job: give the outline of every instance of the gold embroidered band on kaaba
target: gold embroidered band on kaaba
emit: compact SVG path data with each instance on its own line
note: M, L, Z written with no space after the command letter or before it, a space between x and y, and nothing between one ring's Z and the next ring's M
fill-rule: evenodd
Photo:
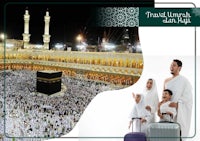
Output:
M40 82L49 83L53 83L61 81L61 77L52 78L50 79L41 77L37 77L37 80Z

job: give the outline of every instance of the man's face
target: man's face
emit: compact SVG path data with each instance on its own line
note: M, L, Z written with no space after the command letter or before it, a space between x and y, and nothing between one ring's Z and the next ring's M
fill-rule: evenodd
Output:
M180 72L181 67L179 67L177 63L174 61L173 61L170 67L171 74L174 75Z

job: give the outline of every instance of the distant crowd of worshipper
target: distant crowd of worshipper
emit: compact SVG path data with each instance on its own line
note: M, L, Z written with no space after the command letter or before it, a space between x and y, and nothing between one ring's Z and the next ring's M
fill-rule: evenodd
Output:
M4 118L5 120L5 132L8 136L13 137L46 137L44 138L53 137L60 137L70 132L79 120L86 107L97 94L103 91L118 89L111 85L100 82L92 81L70 77L62 76L62 88L61 92L50 96L36 92L36 71L21 70L0 72L0 89L2 90L0 93L0 135L4 135ZM37 141L42 139L31 139L25 138L24 140L29 141ZM4 138L4 140L11 141L13 138ZM3 110L5 110L5 115L3 114ZM18 138L14 140L23 140ZM3 92L5 87L5 93ZM3 106L5 101L5 107Z

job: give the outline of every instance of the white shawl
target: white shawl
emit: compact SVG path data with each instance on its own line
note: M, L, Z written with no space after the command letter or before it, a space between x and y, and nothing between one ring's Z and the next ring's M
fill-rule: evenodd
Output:
M131 118L142 118L146 120L146 122L138 124L138 122L135 123L134 131L136 131L145 132L146 134L146 130L148 126L148 125L152 119L152 114L148 111L145 109L144 98L144 97L141 93L140 96L141 94L141 98L139 102L140 103L135 103L135 104L131 112L130 117ZM139 120L134 120L137 121ZM140 130L141 128L141 131Z
M160 105L160 113L164 113L171 112L173 115L173 121L174 121L177 113L176 110L177 109L173 107L169 107L169 105L171 102L172 101L168 101Z
M192 88L191 85L187 79L183 76L179 75L169 81L165 83L165 89L170 89L173 93L171 100L175 102L178 102L177 118L177 122L181 125L182 137L186 137L188 136L191 122L191 118L193 102Z
M144 96L145 107L146 106L150 106L151 108L151 113L154 114L156 113L158 106L159 101L157 89L156 83L154 79L152 79L153 81L152 87L149 91L146 87L146 84L143 92Z
M139 102L140 103L135 103L135 104L132 111L131 112L131 113L130 117L133 118L137 118L135 117L140 118L145 118L148 122L148 117L152 116L151 115L151 113L145 109L144 96L141 94L140 93L141 98Z

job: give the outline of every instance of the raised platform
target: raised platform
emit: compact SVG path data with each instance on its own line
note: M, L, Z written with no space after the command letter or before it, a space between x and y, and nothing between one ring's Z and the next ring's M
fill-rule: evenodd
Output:
M61 91L61 80L62 72L60 71L37 71L37 82L36 86L37 92L43 93L49 95L56 93Z

